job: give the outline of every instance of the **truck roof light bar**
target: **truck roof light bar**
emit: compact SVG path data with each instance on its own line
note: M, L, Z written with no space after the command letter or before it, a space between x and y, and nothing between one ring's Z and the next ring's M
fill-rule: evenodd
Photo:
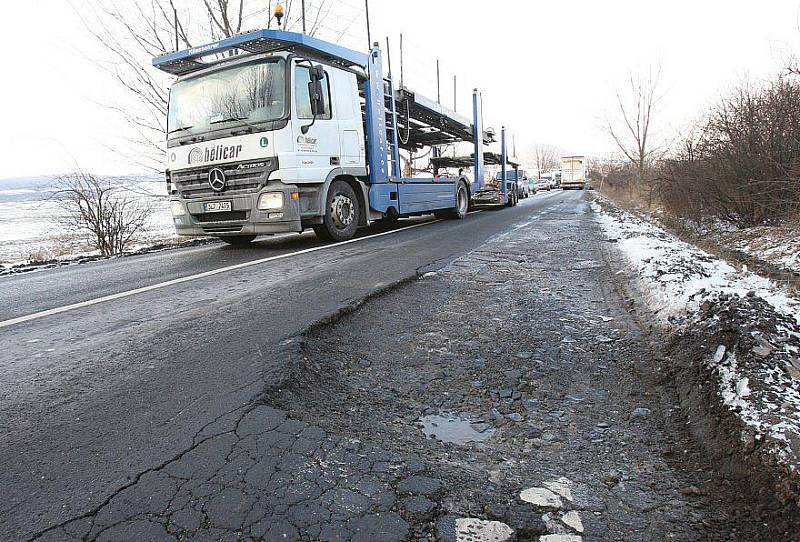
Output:
M340 67L366 69L369 55L302 34L281 30L258 30L241 34L215 42L159 56L153 60L153 66L172 75L185 75L228 60L230 57L219 58L221 54L233 51L242 51L246 54L254 54L281 51L292 52Z

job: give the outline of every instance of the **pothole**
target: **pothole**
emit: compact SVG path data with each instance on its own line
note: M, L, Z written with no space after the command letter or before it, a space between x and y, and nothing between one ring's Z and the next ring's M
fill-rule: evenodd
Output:
M440 441L460 445L488 440L496 430L488 424L483 422L476 422L456 414L432 414L421 417L419 421L427 438L433 438Z

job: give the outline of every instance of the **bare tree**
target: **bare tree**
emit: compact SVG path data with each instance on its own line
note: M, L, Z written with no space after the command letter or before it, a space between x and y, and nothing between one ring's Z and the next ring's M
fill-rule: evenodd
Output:
M81 172L60 177L56 181L56 191L52 197L63 212L55 220L69 232L77 232L85 235L89 244L104 256L109 256L122 253L137 234L141 233L154 209L154 201L130 191L111 179Z
M559 167L561 151L558 147L546 144L536 144L533 149L533 159L536 166L538 176L540 177L546 172Z
M128 155L134 157L142 165L157 171L163 167L163 143L165 138L169 77L151 66L151 58L179 49L188 48L235 35L248 29L277 26L273 11L275 0L248 0L98 0L73 5L90 34L105 52L102 57L93 59L105 71L123 92L103 105L120 114L134 132L128 138ZM308 33L313 36L323 29L324 22L331 13L332 0L309 0L306 15ZM283 28L298 31L303 23L301 10L292 8L297 1L285 0Z
M621 152L636 169L638 183L642 185L647 179L648 167L668 149L668 142L657 138L654 128L654 120L660 97L660 67L654 71L651 67L646 74L630 74L627 89L616 94L617 108L617 120L606 117L606 126L608 132ZM648 191L652 194L652 188Z

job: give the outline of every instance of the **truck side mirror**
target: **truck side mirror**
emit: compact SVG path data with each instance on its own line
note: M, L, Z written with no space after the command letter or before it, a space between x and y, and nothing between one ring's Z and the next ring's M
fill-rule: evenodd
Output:
M310 105L312 114L312 123L302 126L301 130L303 134L307 133L310 128L314 123L317 117L325 114L325 103L322 82L325 76L324 68L320 65L313 65L309 70L310 81L308 84L308 89L310 101Z
M314 117L325 115L324 107L323 90L321 80L312 79L312 81L308 83L308 87L310 99L311 112Z
M325 115L322 81L324 80L325 76L324 68L320 65L313 65L309 71L310 77L309 90L311 101L312 114L317 115Z
M323 66L318 64L319 65L313 65L310 69L310 76L311 80L321 81L324 79L325 75Z

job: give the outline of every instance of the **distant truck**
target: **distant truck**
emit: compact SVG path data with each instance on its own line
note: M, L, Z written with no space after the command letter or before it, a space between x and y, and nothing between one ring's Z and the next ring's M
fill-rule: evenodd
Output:
M567 156L561 158L561 186L563 190L568 190L575 189L582 190L585 188L587 180L586 169L586 160L584 156Z

